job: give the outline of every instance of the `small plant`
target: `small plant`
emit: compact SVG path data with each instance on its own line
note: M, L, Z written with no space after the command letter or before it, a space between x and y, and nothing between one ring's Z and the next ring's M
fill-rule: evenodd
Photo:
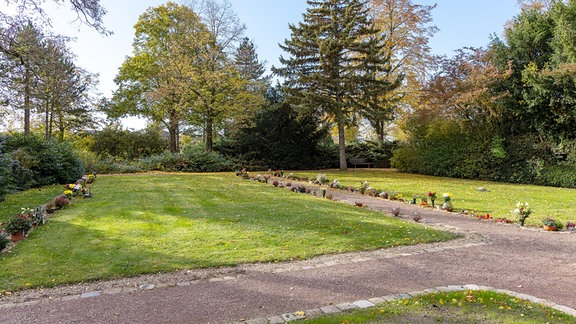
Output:
M450 212L453 210L452 195L449 193L444 193L443 195L444 201L444 205L443 203L442 209L447 211Z
M398 217L400 214L400 207L393 207L391 211L393 216Z
M421 202L420 202L419 206L424 207L426 207L428 204L427 198L421 198Z
M388 199L389 195L389 193L385 191L382 191L379 195L380 197L384 199Z
M335 179L330 186L333 188L338 189L340 188L340 182L336 179Z
M361 194L365 194L365 193L370 187L370 185L368 181L361 181L361 184L360 189L359 189Z
M278 180L274 180L272 183L274 187L278 187L279 185L279 181Z
M576 223L574 222L568 221L565 226L567 231L574 231L576 228Z
M325 173L323 174L318 174L316 177L316 183L322 185L326 184L330 182Z
M519 202L518 202L514 211L514 214L516 214L516 217L520 224L520 226L524 226L525 221L529 216L532 212L532 211L529 206L528 202L523 203Z
M560 230L563 228L563 224L561 222L557 221L553 218L549 217L546 218L541 221L546 229L554 231L556 230Z
M4 232L0 231L0 251L1 251L5 248L6 248L10 241L8 238L8 235Z
M14 234L19 232L24 231L24 232L30 230L31 226L31 221L26 217L22 215L18 215L9 220L5 227L5 230L9 233Z
M436 207L435 206L435 201L437 197L436 194L436 192L432 192L430 191L429 190L428 195L431 201L432 208Z
M66 195L58 195L54 200L54 206L56 206L56 208L61 209L68 205L70 201L69 200Z

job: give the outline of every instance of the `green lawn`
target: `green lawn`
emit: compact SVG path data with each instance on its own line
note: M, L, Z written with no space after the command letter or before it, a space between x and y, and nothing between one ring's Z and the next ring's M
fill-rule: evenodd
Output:
M466 291L432 294L421 296L415 298L384 303L368 309L355 311L336 315L304 320L304 322L314 324L343 323L349 324L358 323L476 323L574 323L576 318L548 307L533 303L507 295L488 291Z
M442 193L451 193L453 196L452 200L456 211L466 210L481 213L489 213L494 218L503 217L511 219L515 218L513 211L517 202L529 202L533 212L526 222L526 226L542 226L541 220L548 215L564 222L569 221L576 221L576 212L573 207L576 196L576 189L570 189L540 186L512 184L483 181L467 180L400 173L392 170L380 170L359 169L346 172L334 171L320 171L294 172L298 176L315 177L320 173L325 173L331 181L337 178L342 185L360 187L360 181L367 180L373 188L390 192L400 193L407 199L411 199L415 194L424 198L429 191L435 191L438 197L436 203L442 203ZM481 187L486 188L488 192L482 192L477 189Z
M29 287L45 286L189 268L217 267L245 263L301 259L321 254L374 249L452 239L455 235L425 228L417 224L399 221L368 210L289 191L242 179L231 174L153 174L110 176L101 176L91 187L92 199L76 199L68 209L57 212L47 224L38 228L10 252L0 257L0 290L11 290ZM61 192L61 188L55 188L58 192L48 195L48 199ZM17 197L28 197L30 192ZM24 201L12 205L20 206Z

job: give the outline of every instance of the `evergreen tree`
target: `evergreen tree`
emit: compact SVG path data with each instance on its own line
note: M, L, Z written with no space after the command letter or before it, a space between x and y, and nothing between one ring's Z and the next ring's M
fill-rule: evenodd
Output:
M235 52L234 63L239 73L242 80L242 85L235 102L237 107L232 129L236 130L251 119L256 111L263 105L265 100L264 95L270 84L270 77L264 75L266 71L264 63L259 61L254 44L247 38L243 38Z
M289 26L292 36L280 46L290 56L279 58L284 67L274 69L275 73L284 78L287 96L290 102L301 105L335 123L338 128L338 140L340 159L340 169L347 169L345 150L345 128L352 123L354 115L366 106L362 101L375 91L385 92L390 86L390 82L378 78L380 68L384 71L387 56L381 57L373 54L382 51L383 38L370 21L366 1L356 0L307 0L309 7L303 17L304 22Z

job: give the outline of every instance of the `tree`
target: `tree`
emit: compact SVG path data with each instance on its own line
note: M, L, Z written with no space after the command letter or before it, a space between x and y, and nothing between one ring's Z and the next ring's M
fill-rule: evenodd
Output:
M38 75L41 68L41 62L46 54L43 47L43 42L45 37L41 30L29 21L15 21L13 25L7 28L0 29L0 57L5 73L3 83L3 94L4 100L8 106L22 109L24 112L24 133L30 134L31 128L31 114L34 96L35 86L38 82Z
M244 38L236 50L234 58L234 63L239 73L240 78L243 80L243 85L235 101L236 108L235 124L239 125L246 121L258 110L265 100L264 95L267 89L270 85L270 77L264 75L265 71L264 63L259 61L254 44L248 38Z
M63 39L47 39L44 45L45 54L40 73L40 81L38 85L38 100L39 112L44 112L44 123L45 139L51 139L55 127L58 131L59 140L63 142L66 131L75 128L84 128L90 125L93 120L90 107L93 100L90 95L96 83L96 76L76 66L70 53Z
M206 65L204 53L213 37L198 15L188 7L169 2L165 5L148 9L139 19L135 27L136 31L133 46L134 55L125 59L115 80L118 86L114 96L114 109L106 111L112 117L127 114L138 115L149 118L154 122L163 124L168 130L170 137L170 151L179 152L179 137L181 125L188 117L192 108L196 105L198 94L202 87L198 85L198 79L203 77L202 70Z
M77 13L77 19L92 27L102 34L108 34L112 33L104 28L103 23L103 18L106 13L106 9L100 5L100 0L51 0L55 3L59 5L63 4L67 2L71 5L72 10ZM44 9L42 8L45 1L41 0L3 0L9 5L15 5L20 16L26 17L30 17L38 13L42 18L47 19ZM0 20L4 20L8 17L0 11Z
M226 118L231 117L235 99L243 87L243 82L232 60L232 56L237 43L245 30L245 26L239 22L238 18L234 13L228 1L218 2L214 0L203 0L198 3L198 11L209 32L209 39L200 54L202 58L200 63L195 66L195 73L197 77L191 89L195 96L195 100L192 109L191 122L202 126L204 132L205 148L208 152L212 151L215 131L218 124L224 122Z
M363 107L362 103L363 91L374 92L378 86L384 90L390 86L389 81L376 78L385 67L385 61L373 61L377 58L387 59L373 54L381 51L383 39L368 18L368 9L365 1L355 0L329 0L319 1L307 0L309 7L303 17L304 22L289 26L292 34L291 39L285 41L280 47L291 56L287 58L279 57L283 67L273 69L277 74L285 79L284 85L290 102L302 105L313 112L321 114L336 123L338 130L338 142L340 158L340 169L347 169L345 149L345 128L353 121L353 115Z
M384 75L380 76L393 84L402 78L400 86L380 96L381 103L365 113L364 117L371 123L380 141L384 142L386 125L399 113L400 105L414 109L418 107L418 100L428 72L434 67L435 59L430 52L429 40L439 29L432 24L432 11L437 5L423 5L413 4L411 0L370 0L371 6L371 13L375 24L385 37L382 55L390 57L390 66Z

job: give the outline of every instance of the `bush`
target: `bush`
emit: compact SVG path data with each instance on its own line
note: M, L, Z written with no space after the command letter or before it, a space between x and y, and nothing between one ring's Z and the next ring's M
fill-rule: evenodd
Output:
M83 176L84 172L84 168L83 163L69 143L61 143L54 139L47 141L38 136L22 134L17 134L6 137L3 144L0 148L0 154L10 155L12 162L12 183L13 187L20 190L35 187L48 185L58 183L68 183L76 180Z
M347 159L354 158L365 158L371 161L376 168L389 168L391 165L390 159L392 156L392 152L396 146L396 144L391 142L382 143L373 141L367 141L363 142L358 142L347 145L346 149L346 153Z
M558 165L554 166L545 167L540 174L537 180L537 184L542 185L570 188L576 188L576 166L572 165Z
M0 153L0 202L5 199L5 195L9 193L12 186L12 170L11 166L13 165L13 161L8 154L4 154ZM0 146L2 145L0 141Z

